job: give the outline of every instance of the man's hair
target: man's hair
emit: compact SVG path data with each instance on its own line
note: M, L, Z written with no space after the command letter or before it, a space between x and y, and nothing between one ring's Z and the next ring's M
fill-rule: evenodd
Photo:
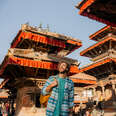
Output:
M62 63L66 63L67 65L66 72L67 74L70 70L71 63L70 65L68 62L64 61L60 61L58 64L58 68Z

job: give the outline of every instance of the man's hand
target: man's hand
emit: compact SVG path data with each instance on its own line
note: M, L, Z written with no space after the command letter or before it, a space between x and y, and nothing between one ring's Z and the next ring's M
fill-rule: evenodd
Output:
M69 111L71 114L73 112L73 108L70 108Z
M51 84L51 87L54 87L58 85L58 81L54 78L54 80Z
M58 85L58 82L55 78L54 80L46 89L47 92L49 92L53 89L52 88Z
M69 111L69 116L72 116L73 114L73 108L70 108Z

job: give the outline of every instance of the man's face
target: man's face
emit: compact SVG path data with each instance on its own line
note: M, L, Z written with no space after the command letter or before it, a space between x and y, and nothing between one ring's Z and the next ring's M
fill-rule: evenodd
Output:
M60 73L61 73L65 72L67 68L67 64L65 62L60 64L59 65L58 69Z

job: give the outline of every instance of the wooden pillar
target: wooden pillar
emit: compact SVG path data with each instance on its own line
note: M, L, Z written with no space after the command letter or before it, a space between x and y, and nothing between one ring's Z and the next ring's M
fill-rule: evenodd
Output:
M96 96L96 89L95 88L91 88L93 89L93 96Z
M86 93L86 97L88 97L87 90L89 89L85 89Z
M83 103L82 102L82 90L80 93L80 107L81 107Z
M115 80L111 80L112 87L113 91L112 91L113 103L116 99L115 96L116 98L116 90L115 83L116 85Z
M116 95L116 80L112 80L111 82L112 84L112 88L115 92Z
M103 86L100 87L102 88L103 100L105 97L105 87Z
M109 76L111 79L110 81L112 85L112 88L115 92L115 96L116 94L116 74L113 74Z
M104 96L105 93L105 87L104 86L100 86L102 87L102 92Z
M105 91L104 82L101 80L99 84L100 84L102 91L101 91L103 99L105 99Z
M112 89L115 90L115 84L112 83Z

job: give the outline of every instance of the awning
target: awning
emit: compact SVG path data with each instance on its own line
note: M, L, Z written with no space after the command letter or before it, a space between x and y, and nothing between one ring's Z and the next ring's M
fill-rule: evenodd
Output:
M73 102L78 104L83 103L83 104L89 102L87 101L83 101L79 100L81 101L77 100L73 100L75 101Z
M113 62L111 61L116 62L116 58L107 58L99 61L86 66L87 67L82 67L80 70L80 72L82 72L92 69L96 67L98 67L109 62Z
M83 43L75 41L71 40L67 40L67 44L68 43L75 45L79 47L83 45L81 44Z
M96 78L93 76L89 75L85 73L77 73L79 74L75 74L69 77L71 78L73 82L78 83L91 84L96 84Z
M8 64L9 65L10 64L22 66L26 67L39 68L51 70L57 70L57 63L50 62L44 61L34 60L22 58L14 57L15 56L10 56L6 58L5 59L5 60L2 65L0 70L0 74L1 76ZM74 65L72 65L70 69L70 73L78 73L79 71L78 67Z
M102 40L102 41L99 42L93 45L86 49L81 52L80 53L81 56L84 56L85 53L95 48L95 47L99 47L98 46L103 44L109 41L109 40L116 41L116 39L111 36L107 36L107 38Z
M0 89L2 89L2 88L9 80L10 79L6 79L3 81L2 82L0 85Z
M72 78L71 80L75 83L79 83L88 84L96 84L96 81L91 80L87 80L77 79Z
M106 26L99 30L93 34L92 34L88 37L93 40L97 41L101 39L107 35L109 35L107 34L111 32L112 29L113 31L113 27L112 27L108 25L109 26Z
M79 14L83 16L85 16L91 19L104 23L108 25L115 26L116 28L115 17L116 12L115 8L116 6L115 2L116 4L115 0L108 0L104 2L100 0L83 0L80 4L76 6L79 10L80 8Z
M16 40L15 40L11 46L11 48L15 48L22 40L23 39L28 39L33 41L42 43L54 46L59 46L57 47L65 48L65 42L64 42L60 40L50 38L40 35L29 32L18 32L20 33Z
M110 26L116 27L116 23L111 22L107 20L104 18L105 19L101 18L100 18L92 14L86 13L88 12L84 12L80 15L86 16L87 16L87 17L100 22L103 23L107 24L108 25L112 25Z
M81 73L75 74L69 77L75 79L88 80L96 81L96 77L90 75L82 72Z

